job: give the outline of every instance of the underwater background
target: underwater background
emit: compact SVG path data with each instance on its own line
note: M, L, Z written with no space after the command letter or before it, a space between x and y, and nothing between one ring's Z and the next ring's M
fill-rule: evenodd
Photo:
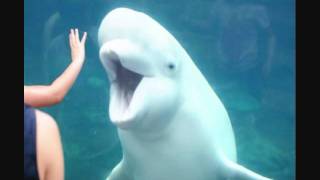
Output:
M72 88L61 104L48 108L41 108L53 116L59 125L63 143L65 162L65 174L66 180L104 180L109 172L121 160L122 152L115 127L109 120L108 112L109 94L109 85L107 77L99 59L99 49L97 43L97 31L99 24L106 13L117 7L128 7L146 13L156 20L170 32L181 43L223 102L229 114L235 135L239 163L260 174L278 180L295 180L295 174L295 56L295 0L135 0L24 0L24 85L49 84L62 73L71 61L68 40L68 35L70 28L79 28L80 32L87 31L88 35L86 46L86 60L80 75Z

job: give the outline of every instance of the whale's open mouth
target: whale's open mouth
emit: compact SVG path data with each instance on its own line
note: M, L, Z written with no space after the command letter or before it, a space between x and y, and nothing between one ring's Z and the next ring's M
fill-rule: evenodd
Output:
M138 73L131 69L124 66L121 61L117 55L109 57L107 71L110 77L111 85L110 110L110 117L111 121L119 125L124 125L124 123L127 123L134 119L136 107L131 106L134 95L137 91L138 87L144 76L144 75Z
M118 107L120 111L120 112L125 113L125 112L129 106L132 99L134 93L138 85L141 81L143 77L142 75L132 71L122 66L119 60L117 60L113 62L115 67L116 78L114 82L117 83L117 90L116 88L117 94L117 99L119 102L120 107Z
M103 44L99 50L100 59L107 73L110 84L110 94L109 113L111 121L118 126L123 127L132 127L133 123L142 116L143 112L142 110L145 103L144 99L146 90L146 84L151 77L153 77L153 69L151 64L144 55L139 45L125 39L113 39Z

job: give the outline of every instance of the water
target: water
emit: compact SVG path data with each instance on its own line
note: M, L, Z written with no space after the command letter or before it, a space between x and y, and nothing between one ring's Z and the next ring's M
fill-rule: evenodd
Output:
M63 71L70 62L67 36L70 28L78 27L82 32L86 30L89 34L86 50L87 58L81 73L75 84L62 103L53 107L41 109L51 114L56 119L61 131L64 150L66 180L103 180L111 169L120 161L122 152L116 132L115 126L110 123L108 116L108 90L109 86L106 75L99 61L96 35L99 24L106 13L116 7L125 6L147 13L171 32L187 51L221 99L228 110L235 133L237 145L238 159L241 164L268 177L281 180L295 180L295 20L295 2L291 0L275 0L271 1L261 0L231 0L227 1L219 0L186 0L182 1L152 0L140 0L132 1L112 0L108 1L98 0L26 0L24 7L24 65L24 84L49 84Z

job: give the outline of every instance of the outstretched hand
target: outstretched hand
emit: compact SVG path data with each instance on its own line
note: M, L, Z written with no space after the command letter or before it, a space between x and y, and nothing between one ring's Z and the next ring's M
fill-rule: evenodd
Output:
M83 65L85 58L85 45L87 33L85 32L80 42L79 37L78 29L71 29L69 36L69 41L71 50L71 54L72 62L64 72L50 85L46 86L42 85L30 86L24 86L24 103L30 105L34 107L44 107L53 105L61 102L75 81Z
M78 61L83 62L85 59L85 45L87 34L85 31L81 40L80 42L79 35L78 29L71 29L69 36L69 40L71 51L71 57L73 62L76 61Z

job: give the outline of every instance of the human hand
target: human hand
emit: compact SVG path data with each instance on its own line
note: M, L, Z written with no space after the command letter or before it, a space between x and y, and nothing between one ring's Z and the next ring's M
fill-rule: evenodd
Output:
M79 35L78 29L71 29L69 36L69 42L71 50L71 57L73 62L77 61L82 62L84 61L85 57L85 45L87 34L85 31L81 40L80 42Z

